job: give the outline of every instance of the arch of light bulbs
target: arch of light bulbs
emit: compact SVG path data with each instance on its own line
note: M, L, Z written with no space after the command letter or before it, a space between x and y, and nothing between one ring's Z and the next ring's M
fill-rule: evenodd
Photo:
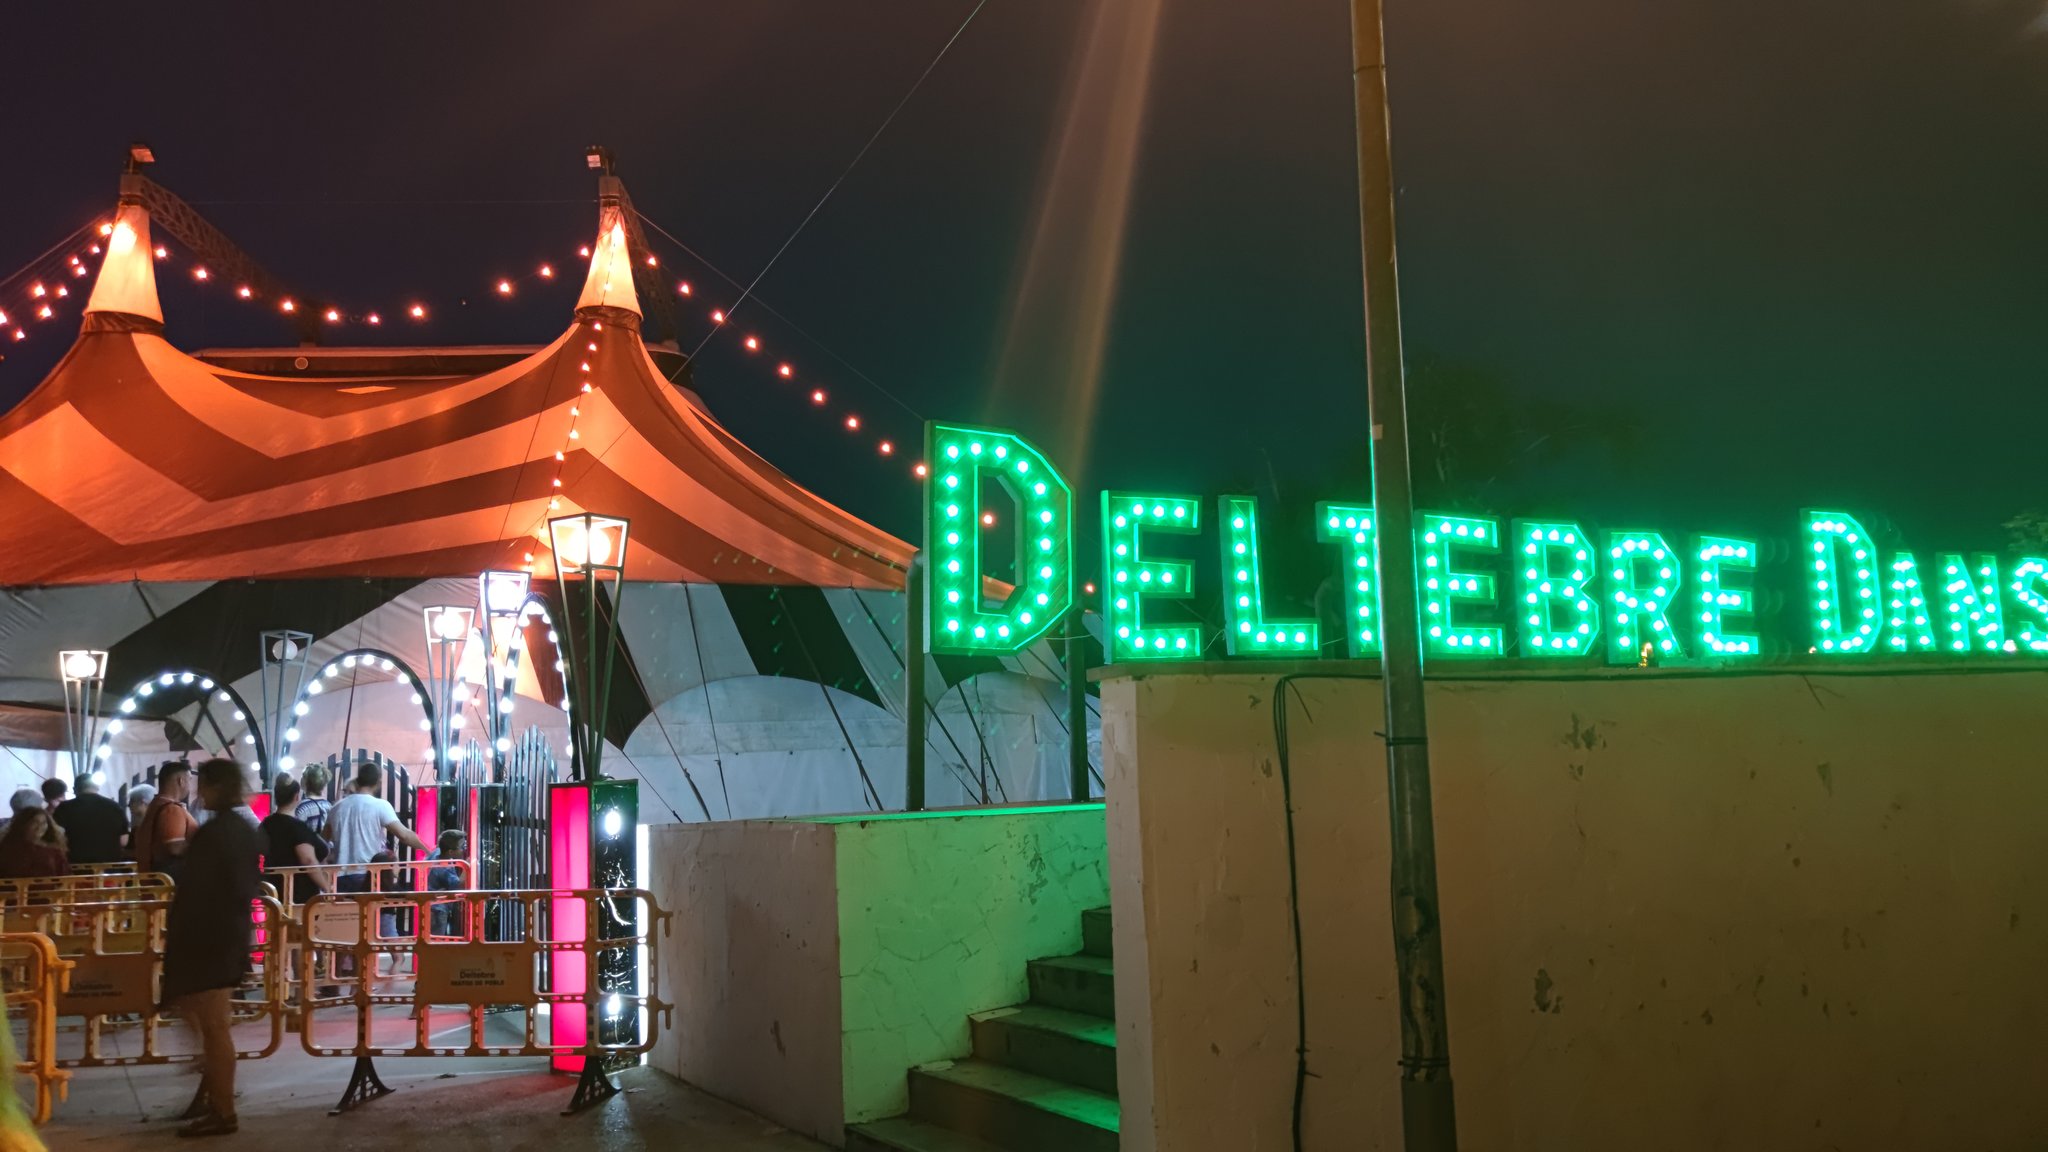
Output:
M296 722L310 713L313 700L334 688L338 679L347 676L352 687L366 674L381 674L393 682L408 684L411 689L413 703L422 709L421 729L430 732L433 727L433 706L424 682L402 658L383 650L365 647L348 650L327 662L318 673L307 677L298 697L293 703L282 737L277 767L281 771L292 771L297 765L290 751L302 736Z
M252 709L234 688L197 669L175 668L139 680L116 705L116 714L103 728L94 750L94 775L100 772L99 765L111 756L111 739L122 731L148 701L160 693L188 693L204 697L211 693L215 702L232 706L232 721L242 726L240 742L253 750L253 765L267 765L267 752ZM221 753L231 758L233 750L231 746ZM198 737L196 724L192 735Z

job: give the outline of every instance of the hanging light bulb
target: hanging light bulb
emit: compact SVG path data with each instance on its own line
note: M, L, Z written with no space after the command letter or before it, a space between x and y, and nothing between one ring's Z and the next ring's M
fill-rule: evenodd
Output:
M883 455L892 455L894 450L892 442L885 440L878 445L879 452Z
M760 347L759 339L751 334L744 339L744 346L750 351L758 351Z
M848 430L858 430L860 426L860 418L856 415L848 415L845 420L845 425Z
M409 315L416 320L423 320L426 316L426 311L423 305L415 303L409 308Z
M287 298L281 302L281 310L286 313L293 313L297 309L294 303L291 299Z
M513 290L513 284L508 280L500 280L497 285L497 291L502 295L510 295Z
M679 295L686 296L692 295L692 286L687 282L680 282L677 289Z
M725 321L725 313L721 310L715 310L711 313L711 317L715 324L723 324Z
M826 393L822 390L814 390L811 396L813 403L820 406L826 402Z
M341 314L337 309L329 308L324 314L324 318L329 322L338 322L341 318Z
M544 264L539 269L539 275L545 279L551 279L554 274L553 270L550 265Z
M237 292L238 297L242 299L251 299L253 295L252 289L245 285L238 287Z
M786 379L793 377L793 369L791 365L785 362L779 365L777 371L779 376Z
M203 282L209 280L209 271L203 266L198 266L193 269L192 274L195 280Z
M370 325L377 326L381 324L381 318L378 313L372 312L365 317L365 322Z

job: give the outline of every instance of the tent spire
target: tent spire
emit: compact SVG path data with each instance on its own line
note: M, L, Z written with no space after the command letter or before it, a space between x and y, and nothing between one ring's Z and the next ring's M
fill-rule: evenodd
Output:
M85 311L89 324L94 314L122 314L162 325L163 317L156 288L149 214L142 201L139 185L124 175L121 198L112 227L106 238L106 252Z
M643 315L634 285L634 272L625 215L622 184L617 177L607 173L599 177L600 217L598 237L591 250L591 261L586 281L577 305L578 312L593 308L616 309L631 313L636 317Z

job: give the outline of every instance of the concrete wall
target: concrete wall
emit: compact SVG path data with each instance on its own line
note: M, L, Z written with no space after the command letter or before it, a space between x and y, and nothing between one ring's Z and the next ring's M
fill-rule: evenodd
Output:
M966 1055L970 1048L968 1014L1022 1002L1028 997L1026 961L1077 952L1081 946L1081 912L1109 903L1104 814L1101 803L1008 810L968 810L839 825L838 852L841 999L845 1025L842 1056L847 1123L898 1115L909 1108L905 1072L914 1065Z
M661 995L675 1004L673 1026L659 1034L649 1061L656 1067L802 1133L836 1142L841 1138L840 1025L834 830L827 826L800 823L665 824L650 829L648 886L661 906L676 913L670 936L660 942Z
M2048 1146L2048 1097L2038 1091L2040 1039L2047 1017L2048 672L1879 676L1807 675L1433 683L1429 691L1451 1042L1462 1148L1478 1150L1637 1147L1667 1149L2015 1149ZM1115 678L1104 686L1124 1148L1287 1148L1294 1065L1296 997L1271 675ZM1309 1149L1398 1148L1399 1120L1384 770L1378 681L1301 681L1290 719L1310 1054L1304 1126Z
M1024 1001L1027 960L1080 950L1080 912L1108 903L1104 813L1100 803L657 827L650 841L650 886L663 907L678 911L674 934L662 944L663 995L677 1003L674 1027L656 1043L654 1065L788 1127L837 1146L845 1124L902 1113L908 1107L906 1074L912 1066L969 1052L968 1014Z

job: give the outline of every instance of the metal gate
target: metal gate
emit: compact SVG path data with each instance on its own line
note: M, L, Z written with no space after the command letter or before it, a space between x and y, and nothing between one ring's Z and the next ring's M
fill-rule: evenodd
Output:
M504 755L502 779L478 786L477 794L482 810L478 823L480 843L476 845L479 888L490 890L524 890L548 888L548 790L560 778L554 751L539 728L529 728ZM529 930L527 905L517 900L492 901L485 911L485 939L495 941L525 939Z
M330 781L325 799L336 801L348 792L357 766L366 762L377 764L382 771L383 783L380 796L392 805L402 822L409 827L414 824L416 815L413 783L409 769L382 753L367 749L347 749L327 756L325 763Z

